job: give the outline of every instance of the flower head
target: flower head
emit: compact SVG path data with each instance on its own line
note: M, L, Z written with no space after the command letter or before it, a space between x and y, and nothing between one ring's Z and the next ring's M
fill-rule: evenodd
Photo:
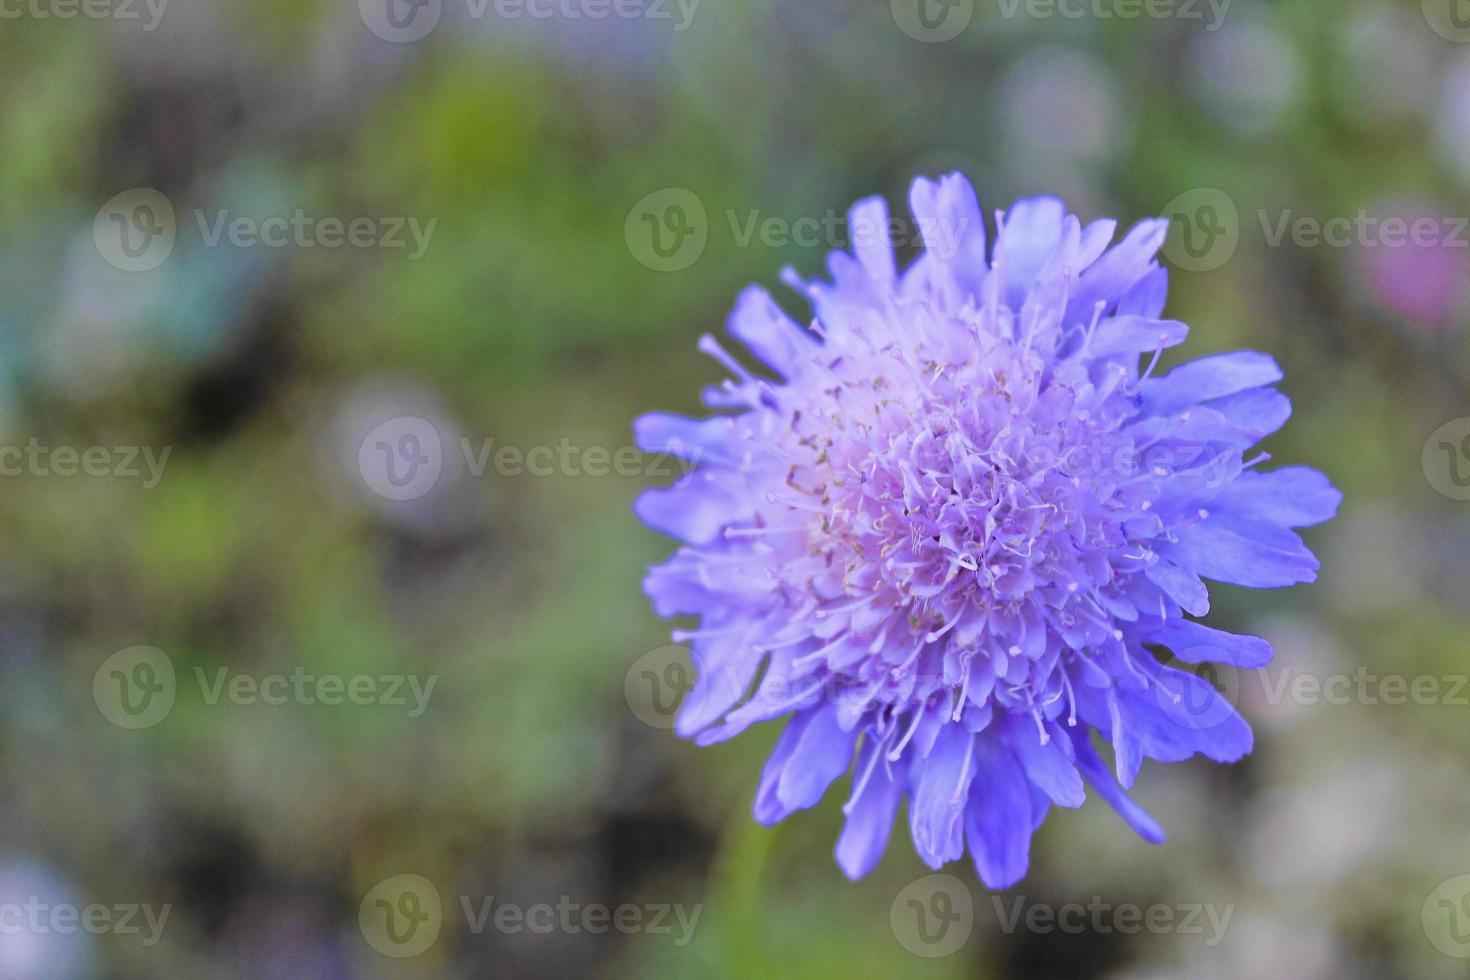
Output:
M1145 220L1112 245L1113 220L1081 225L1055 198L1026 199L999 216L992 252L973 188L958 174L914 183L909 201L928 248L901 272L884 237L829 256L830 283L785 279L813 303L816 319L804 330L756 286L741 294L728 328L773 374L754 373L707 335L700 343L732 376L704 396L721 413L701 420L654 413L635 423L640 446L699 461L678 486L645 492L635 507L645 523L684 542L668 562L652 568L644 586L660 616L698 615L699 626L674 638L690 644L700 677L681 706L675 730L703 745L732 737L757 721L788 719L756 792L755 818L769 824L816 803L842 774L853 773L836 860L855 879L877 864L904 796L915 849L932 868L970 852L986 885L1005 888L1025 875L1031 836L1051 806L1080 807L1088 783L1146 840L1162 841L1161 828L1126 795L1144 758L1237 760L1251 749L1251 729L1205 680L1162 664L1156 649L1183 661L1262 667L1272 654L1264 639L1221 632L1189 618L1209 611L1205 580L1271 588L1311 581L1319 564L1291 529L1331 518L1341 497L1318 472L1299 467L1262 472L1249 447L1285 423L1291 404L1271 387L1282 375L1269 355L1246 351L1210 356L1158 374L1160 352L1185 340L1186 325L1162 318L1167 274L1155 261L1167 224ZM885 203L869 198L852 208L850 228L888 228ZM1093 731L1112 744L1113 773L1094 750Z

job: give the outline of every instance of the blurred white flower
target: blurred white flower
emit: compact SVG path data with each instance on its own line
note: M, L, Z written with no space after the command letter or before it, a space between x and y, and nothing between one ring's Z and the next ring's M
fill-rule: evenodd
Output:
M345 393L329 414L330 422L321 436L327 444L322 458L331 462L326 483L346 500L369 510L405 530L433 534L467 526L474 519L472 501L466 492L468 473L463 448L466 443L461 429L435 390L411 380L397 377L372 377L361 380Z
M1342 884L1356 880L1373 867L1391 867L1397 861L1384 843L1403 839L1399 831L1407 819L1400 801L1413 798L1401 763L1360 756L1344 756L1326 771L1309 769L1296 774L1301 778L1278 785L1262 802L1256 830L1248 836L1249 862L1256 880L1272 889L1296 886L1318 889L1324 895ZM1318 705L1317 712L1371 711L1369 707Z
M1347 22L1339 39L1341 49L1333 67L1333 83L1328 89L1343 117L1366 130L1424 112L1432 99L1435 85L1435 37L1425 30L1421 17L1408 9L1375 5L1361 8Z
M1059 155L1063 162L1102 162L1127 145L1132 133L1120 96L1118 82L1110 66L1091 54L1074 49L1048 46L1031 50L1008 68L1001 85L1005 145L1023 171L1032 165L1052 163Z
M73 932L49 928L49 910L65 907L76 909L81 907L70 884L49 867L23 857L8 856L0 859L0 907L10 911L6 928L0 928L0 980L72 980L90 975L92 962L91 935L79 926ZM40 922L41 928L31 928L34 922Z
M1470 185L1470 51L1465 51L1452 65L1442 80L1435 130L1438 152L1461 180Z
M1218 31L1201 33L1193 48L1196 98L1225 126L1243 136L1263 136L1277 129L1299 101L1302 85L1302 70L1298 53L1288 36L1263 16L1229 18Z

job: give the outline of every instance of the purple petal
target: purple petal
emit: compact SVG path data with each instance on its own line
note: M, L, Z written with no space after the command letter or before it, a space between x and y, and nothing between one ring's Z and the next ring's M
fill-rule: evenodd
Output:
M811 718L782 773L777 786L777 798L788 811L809 808L819 802L829 785L847 771L851 763L857 734L856 730L843 731L835 710L825 705L811 711Z
M1162 762L1182 761L1197 753L1221 763L1235 762L1251 751L1254 741L1250 727L1209 682L1193 674L1159 665L1154 673L1154 688L1147 692L1120 690L1117 696L1130 739L1136 740L1144 755ZM1132 779L1122 780L1126 786Z
M909 205L924 241L925 249L922 261L927 265L930 278L940 277L958 306L968 299L978 300L987 270L985 224L975 192L967 179L962 174L954 173L943 177L936 183L923 178L916 179L910 188Z
M1119 297L1125 295L1134 284L1158 267L1152 259L1164 243L1169 224L1163 220L1151 219L1136 224L1118 244L1104 254L1078 277L1077 286L1068 302L1064 323L1090 322L1094 306L1099 302L1112 303Z
M1006 742L1020 761L1028 780L1043 792L1052 802L1065 807L1079 807L1085 800L1085 791L1081 779L1062 745L1070 746L1070 742L1064 743L1049 732L1047 744L1042 744L1040 734L1029 716L1011 715L1004 728Z
M882 197L874 196L859 201L848 212L848 231L856 256L863 268L876 285L886 290L891 288L896 276L896 267L890 235L889 214L886 201Z
M1053 197L1039 197L1018 202L1005 214L997 235L994 265L1004 276L1004 300L1014 308L1019 308L1027 293L1060 241L1065 210L1061 201Z
M819 348L810 335L785 314L766 290L757 286L749 286L741 293L727 322L727 331L773 370L787 378L795 377L804 368L807 358Z
M1332 486L1323 474L1306 467L1288 467L1268 472L1246 471L1223 489L1214 500L1219 509L1252 516L1288 527L1312 526L1335 517L1343 494Z
M1073 730L1072 734L1077 767L1084 777L1142 838L1152 843L1162 843L1165 839L1164 831L1153 819L1124 792L1097 756L1089 741L1089 736L1085 731Z
M853 881L863 877L876 866L886 849L898 804L903 794L902 778L890 778L890 765L883 759L872 760L873 755L882 753L883 747L869 737L854 772L856 779L868 772L867 781L855 791L847 806L847 817L835 850L835 859L846 875Z
M1191 663L1213 662L1229 664L1241 668L1259 668L1269 664L1273 654L1271 644L1261 637L1234 634L1214 629L1192 621L1180 619L1170 621L1149 636L1147 641L1166 645L1180 661Z
M655 453L669 453L680 458L697 462L702 461L730 466L738 465L740 460L732 445L734 438L734 420L728 416L716 416L704 419L694 419L667 413L649 413L634 421L635 442L641 451Z
M1126 315L1112 317L1101 321L1086 347L1089 356L1102 357L1120 354L1137 354L1175 346L1187 339L1188 327L1179 321L1154 319L1138 316Z
M793 810L781 802L777 793L780 780L814 714L809 712L793 716L781 733L763 769L754 804L754 818L762 824L772 825L784 819Z
M1140 385L1146 408L1157 414L1175 411L1196 403L1226 396L1252 388L1273 384L1282 378L1281 369L1269 355L1251 351L1240 351L1201 358L1179 366L1161 378L1150 378Z
M1088 224L1082 232L1077 253L1075 258L1077 270L1084 270L1093 264L1105 251L1116 230L1117 222L1112 219L1098 219Z
M766 657L752 650L748 636L742 635L697 642L691 653L698 676L680 706L675 721L675 733L689 739L719 721L736 705L744 699Z
M1211 406L1238 427L1259 439L1276 431L1289 419L1292 409L1291 401L1281 393L1269 388L1256 388L1214 401Z
M697 469L686 475L683 483L669 488L645 490L635 501L634 510L638 517L651 528L692 544L705 544L715 539L724 527L751 519L753 512L750 501L742 497L728 478L704 469Z
M1208 593L1199 576L1164 557L1145 568L1145 577L1192 615L1205 615L1209 610Z
M1123 295L1117 305L1117 312L1120 316L1129 314L1153 318L1158 317L1164 310L1166 303L1168 279L1167 269L1156 268L1136 281Z
M920 762L910 809L911 832L917 852L926 863L935 869L963 854L962 821L970 781L974 774L973 758L977 739L963 724L951 722L943 726L930 753Z
M1295 534L1277 526L1221 514L1184 526L1175 532L1177 541L1164 549L1171 559L1202 577L1216 581L1258 588L1274 588L1314 581L1320 564Z
M988 888L1001 889L1009 887L1025 876L1029 862L1029 846L1033 832L1031 790L1022 767L1011 752L995 737L982 737L976 740L975 771L966 819L966 840L979 875Z

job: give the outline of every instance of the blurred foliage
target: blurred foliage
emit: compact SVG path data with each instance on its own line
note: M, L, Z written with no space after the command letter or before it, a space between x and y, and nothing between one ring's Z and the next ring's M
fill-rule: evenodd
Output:
M1242 677L1240 707L1259 732L1256 754L1238 766L1146 769L1137 794L1171 832L1167 846L1146 848L1102 805L1052 816L1020 892L1037 902L1230 902L1235 922L1218 947L1191 936L1005 933L970 869L977 933L951 958L915 958L890 929L890 904L924 870L901 837L872 878L850 885L830 861L843 793L774 830L749 819L750 795L774 730L701 751L641 722L624 697L628 665L670 641L640 593L642 570L671 547L631 518L632 497L656 477L474 474L460 445L623 447L643 410L698 411L698 390L720 371L693 351L748 281L766 284L795 315L809 315L776 281L783 266L818 275L827 247L741 237L752 220L822 218L877 192L901 215L912 176L963 167L992 211L1022 194L1061 193L1082 216L1139 220L1195 187L1221 188L1239 207L1240 249L1218 269L1172 273L1170 313L1195 328L1184 356L1251 345L1277 354L1297 415L1268 448L1278 461L1316 465L1348 493L1340 521L1307 535L1325 562L1320 583L1283 596L1219 589L1216 624L1275 640L1278 671L1456 676L1470 671L1461 571L1470 548L1464 505L1436 493L1420 466L1428 434L1467 411L1466 252L1442 248L1392 269L1371 248L1272 246L1264 229L1280 215L1465 214L1470 180L1443 147L1470 134L1458 112L1470 49L1434 34L1415 3L1233 3L1217 31L1188 21L1029 19L983 3L961 37L929 45L905 36L884 3L702 3L691 23L473 18L452 2L432 35L409 45L376 38L352 4L170 2L155 31L125 20L0 20L0 444L168 449L161 479L6 475L0 505L0 795L0 902L30 886L84 902L171 904L172 918L156 946L126 935L0 936L0 976L1180 976L1462 976L1420 928L1421 903L1440 880L1469 871L1461 707L1273 703ZM471 934L456 896L702 905L687 947L666 936ZM436 676L429 708L209 703L195 673L266 674ZM299 211L314 217L413 220L432 231L426 250L211 244L207 230L223 214L258 221ZM373 953L358 929L358 904L378 880L410 872L436 880L452 921L430 954L400 962ZM358 450L374 425L405 414L429 419L443 438L445 474L424 498L393 502L365 483ZM138 186L162 191L177 212L176 248L160 269L131 274L110 266L92 239L99 208ZM167 652L179 681L169 717L140 732L111 725L93 698L93 677L110 655L141 643ZM647 268L623 228L637 201L664 187L687 188L707 209L709 241L697 262L673 274ZM1451 313L1427 323L1404 300L1427 298Z

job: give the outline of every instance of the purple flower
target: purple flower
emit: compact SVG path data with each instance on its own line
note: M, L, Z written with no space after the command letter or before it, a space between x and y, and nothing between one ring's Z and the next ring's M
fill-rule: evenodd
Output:
M811 300L817 317L808 331L789 319L760 287L744 291L728 328L776 377L751 372L707 335L699 344L733 375L704 393L712 418L649 414L635 424L639 445L700 463L678 486L644 492L635 508L645 523L684 542L671 559L651 569L644 586L660 616L700 616L699 628L674 637L691 645L700 677L680 708L675 730L703 745L730 738L757 721L789 719L760 779L754 816L766 824L818 803L834 779L853 771L836 860L850 877L864 876L882 857L900 799L907 796L911 837L921 858L935 869L969 851L986 885L1006 888L1026 873L1030 839L1052 805L1080 807L1087 782L1146 840L1162 841L1162 829L1126 795L1145 757L1174 762L1196 754L1231 763L1251 750L1252 731L1209 683L1156 657L1258 668L1272 656L1265 640L1218 631L1192 620L1210 608L1204 579L1269 589L1313 580L1319 563L1291 529L1330 519L1341 497L1317 471L1293 467L1262 473L1249 447L1285 423L1291 404L1271 386L1283 376L1269 355L1247 351L1214 355L1156 374L1160 352L1185 340L1186 325L1161 318L1168 277L1155 260L1167 224L1145 220L1110 247L1115 221L1081 224L1053 197L1020 201L997 219L996 244L987 259L986 230L972 186L959 174L914 183L909 198L927 249L901 273L887 241L888 213L881 199L859 201L848 217L856 254L832 253L829 283L784 279ZM1093 730L1112 745L1112 772L1093 748Z

